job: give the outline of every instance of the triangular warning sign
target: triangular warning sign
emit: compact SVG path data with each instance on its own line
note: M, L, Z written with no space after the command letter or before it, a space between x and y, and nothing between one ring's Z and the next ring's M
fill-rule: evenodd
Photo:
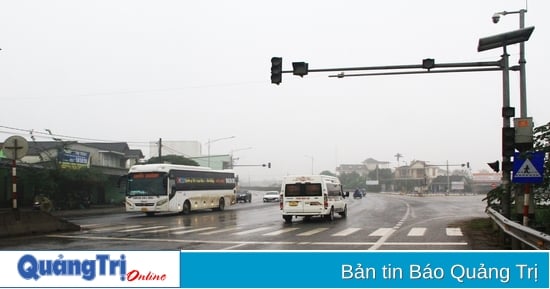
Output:
M520 177L529 178L539 178L542 176L541 175L529 159L525 159L524 163L521 166L515 175L516 178L522 178Z

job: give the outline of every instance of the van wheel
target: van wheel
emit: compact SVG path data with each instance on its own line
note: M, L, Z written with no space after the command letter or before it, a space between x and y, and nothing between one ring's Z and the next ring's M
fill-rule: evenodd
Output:
M344 208L343 212L340 212L339 214L342 218L346 218L347 216L347 204Z
M286 223L292 223L292 216L290 215L283 215L283 219L284 219Z
M185 201L182 208L182 213L185 215L189 214L191 210L191 206L189 201Z
M329 214L326 215L325 218L330 221L333 221L334 219L334 208L332 207L329 213Z

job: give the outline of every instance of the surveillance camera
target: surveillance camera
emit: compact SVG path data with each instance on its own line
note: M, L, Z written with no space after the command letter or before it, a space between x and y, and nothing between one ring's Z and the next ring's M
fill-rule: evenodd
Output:
M493 24L494 22L495 24L499 22L500 18L500 15L496 14L495 13L492 17Z

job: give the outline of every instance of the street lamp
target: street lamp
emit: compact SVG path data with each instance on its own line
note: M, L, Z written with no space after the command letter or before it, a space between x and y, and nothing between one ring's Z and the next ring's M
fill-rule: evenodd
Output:
M233 157L234 152L246 150L252 149L254 147L248 147L244 148L234 149L230 151L230 160L231 170L234 166L233 163L235 159Z
M209 139L207 143L208 149L208 167L210 167L210 152L211 144L218 141L229 139L235 138L235 136L229 136L231 137L227 137L215 139L213 140Z
M525 43L521 41L519 52L519 59L520 85L520 114L521 118L527 118L527 107L526 84L526 70L525 66L526 62L525 55ZM521 29L525 28L525 13L528 11L525 9L519 9L521 10L511 12L507 11L497 12L493 14L492 19L495 24L499 22L501 14L503 16L510 14L519 14L519 28Z

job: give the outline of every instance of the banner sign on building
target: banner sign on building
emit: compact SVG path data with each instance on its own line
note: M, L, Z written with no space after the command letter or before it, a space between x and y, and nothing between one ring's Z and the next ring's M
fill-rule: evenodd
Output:
M67 168L74 169L85 168L89 167L89 161L90 153L88 152L78 151L65 149L58 152L58 160L61 168Z

